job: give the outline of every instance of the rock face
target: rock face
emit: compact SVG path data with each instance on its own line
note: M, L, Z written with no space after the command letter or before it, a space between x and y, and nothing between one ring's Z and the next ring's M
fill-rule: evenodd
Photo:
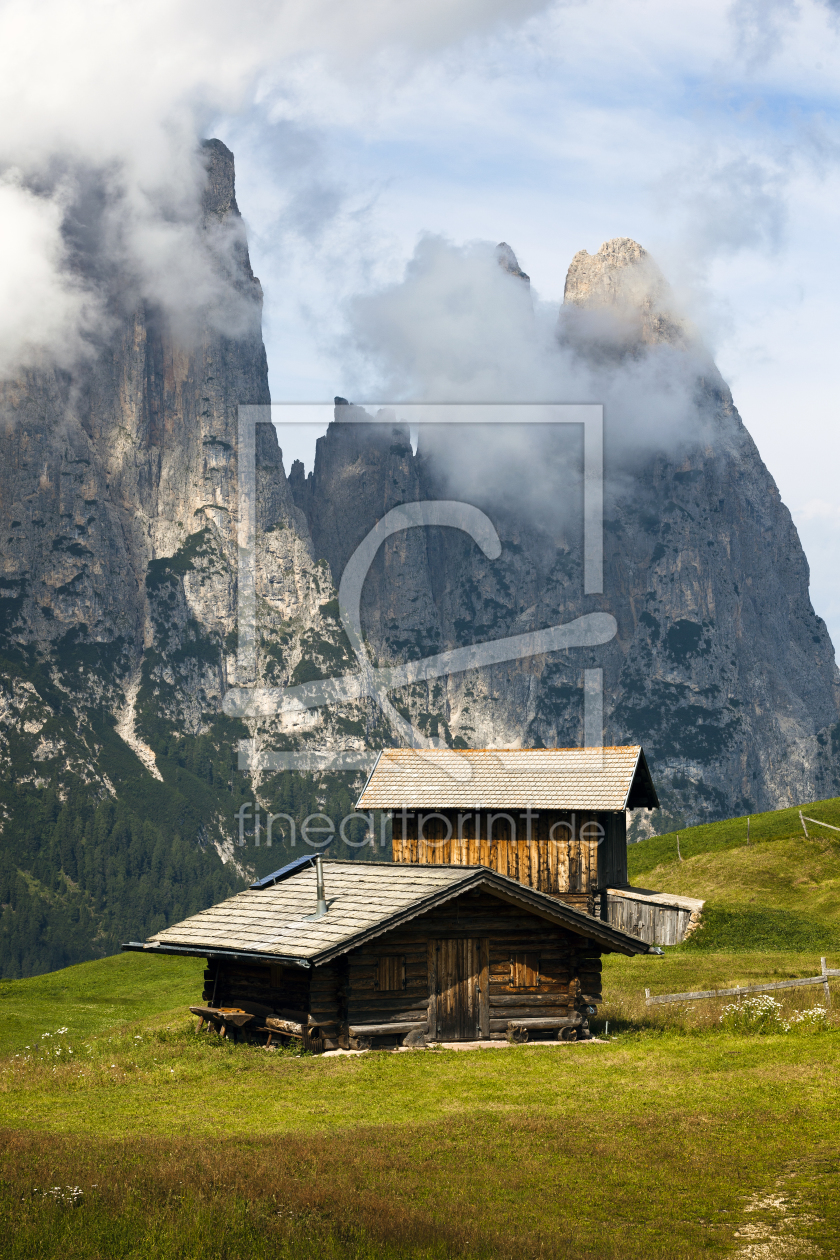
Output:
M596 650L528 658L405 688L395 702L420 731L459 746L562 746L582 743L583 669L604 670L605 738L608 743L642 742L651 759L664 808L654 821L634 816L634 831L769 809L837 792L840 742L840 682L828 633L809 602L808 566L789 512L733 404L729 391L688 325L675 315L666 282L641 246L626 239L607 242L596 255L576 254L569 271L560 336L588 359L618 363L664 344L697 365L694 386L699 441L681 440L678 453L633 451L607 437L604 596L583 596L581 543L567 512L527 511L522 500L469 485L469 501L487 510L503 541L500 560L489 562L469 539L453 530L409 531L379 557L366 585L364 622L372 652L382 664L559 624L594 609L612 612L619 624L616 639ZM406 429L342 427L343 408L336 408L336 422L319 443L313 475L293 479L293 494L308 518L317 553L326 556L336 582L350 553L383 511L401 500L459 497L459 483L452 473L476 457L473 437L421 429L417 455L408 449ZM560 434L528 449L534 494L539 466L557 469L556 499L562 498L562 463L574 460L570 441ZM509 251L500 253L501 265L518 273Z
M224 715L224 696L237 680L237 407L269 402L260 327L261 290L249 264L229 150L215 140L205 146L208 180L201 213L220 298L187 327L141 301L115 297L111 335L72 375L44 366L0 386L0 518L4 542L0 608L0 967L5 975L30 974L108 952L202 908L290 857L291 823L325 812L337 821L351 812L359 775L276 772L268 754L314 748L361 752L397 742L395 725L369 699L245 720ZM616 616L619 635L605 647L533 657L402 687L390 699L424 738L462 747L580 744L584 668L604 669L607 742L643 742L663 797L665 820L696 820L782 805L837 791L840 690L831 644L808 599L808 569L793 524L720 378L672 307L664 281L638 244L613 240L593 256L577 254L569 273L559 335L581 358L616 365L668 345L675 355L695 354L701 439L673 454L636 455L631 472L608 436L604 595L583 596L578 442L570 433L545 432L510 446L503 431L481 438L487 467L503 464L509 481L463 481L476 459L475 434L424 428L416 454L397 414L374 426L341 399L309 477L295 464L287 481L273 425L256 425L257 682L278 688L358 671L338 618L337 587L351 553L386 512L402 503L459 496L488 512L502 540L502 554L491 561L459 530L429 527L396 533L379 549L363 589L365 647L375 666L415 660L452 648L552 626L601 608ZM509 246L499 246L499 265L527 283ZM250 774L237 761L240 740L251 750ZM351 823L347 842L362 845L365 827ZM351 850L372 858L386 855L377 845ZM267 813L275 815L268 849Z
M218 140L204 146L208 177L202 209L209 264L220 279L220 301L190 325L173 328L164 313L143 302L114 304L112 334L72 376L46 366L0 386L0 525L4 541L0 590L0 905L0 966L4 975L26 974L115 950L121 940L203 906L241 886L245 858L234 857L235 809L253 793L236 766L236 743L249 732L220 711L236 653L237 408L268 401L266 360L260 331L262 291L251 269L234 190L233 156ZM266 625L264 667L273 679L281 661L293 669L307 649L300 636L322 620L319 608L333 593L314 556L306 525L291 499L273 426L260 423L257 434L258 527L258 592ZM340 629L330 618L317 640L334 652Z
M608 336L626 352L667 341L675 345L687 345L690 339L685 323L673 312L667 283L647 251L629 238L617 238L603 244L595 256L584 250L575 255L569 268L564 288L564 303L601 318L609 331ZM584 322L584 329L589 338L579 344L591 353L593 340L596 347L603 345L603 336L593 338L593 326Z

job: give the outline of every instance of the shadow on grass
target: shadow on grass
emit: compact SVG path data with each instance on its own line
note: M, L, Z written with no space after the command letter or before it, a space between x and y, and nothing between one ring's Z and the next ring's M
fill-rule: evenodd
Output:
M9 1260L37 1257L180 1260L211 1256L216 1260L279 1257L295 1260L398 1260L403 1257L431 1260L468 1256L481 1260L520 1260L524 1257L557 1257L561 1260L687 1260L709 1245L707 1229L690 1227L684 1239L661 1235L656 1209L632 1177L609 1203L595 1205L591 1197L583 1214L575 1198L561 1193L573 1168L572 1181L590 1180L607 1152L600 1134L590 1139L585 1159L580 1151L581 1133L533 1115L449 1124L446 1133L407 1128L272 1139L229 1138L108 1142L51 1137L48 1145L35 1135L13 1132L0 1135L0 1223ZM625 1219L638 1213L637 1202L646 1201L635 1230L592 1219L606 1212Z
M803 1221L812 1223L820 1243L833 1236L840 1219L839 1181L825 1179L825 1151L789 1162L790 1151L801 1152L804 1133L788 1133L768 1115L711 1116L707 1111L626 1116L619 1111L597 1116L489 1115L437 1125L360 1128L304 1136L153 1139L101 1142L12 1132L0 1133L0 1226L9 1259L114 1260L269 1260L447 1260L458 1257L490 1260L693 1260L698 1254L728 1256L745 1215L745 1198L777 1182L780 1166L799 1173Z

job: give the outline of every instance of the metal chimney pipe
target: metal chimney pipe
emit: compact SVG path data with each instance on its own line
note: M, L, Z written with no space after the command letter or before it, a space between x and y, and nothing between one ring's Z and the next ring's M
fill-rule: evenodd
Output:
M327 907L325 894L322 857L320 853L315 857L316 875L316 882L317 908L316 913L318 917L327 913Z

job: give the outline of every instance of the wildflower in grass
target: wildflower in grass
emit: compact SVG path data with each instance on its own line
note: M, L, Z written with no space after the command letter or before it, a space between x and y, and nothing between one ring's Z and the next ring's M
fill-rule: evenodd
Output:
M42 1190L37 1187L33 1188L32 1194L52 1199L56 1202L72 1206L78 1205L84 1196L81 1188L77 1186L55 1186Z
M796 1011L788 1018L782 1018L782 1004L768 994L750 997L724 1007L719 1020L724 1028L730 1031L761 1034L774 1033L787 1033L793 1031L821 1031L828 1026L826 1009L819 1005L804 1011Z
M812 1031L823 1031L828 1025L827 1009L819 1004L807 1010L798 1011L793 1014L785 1025L786 1031L796 1030L805 1032Z
M761 1034L776 1033L787 1031L781 1016L782 1004L767 993L746 998L724 1007L720 1017L720 1022L727 1031Z

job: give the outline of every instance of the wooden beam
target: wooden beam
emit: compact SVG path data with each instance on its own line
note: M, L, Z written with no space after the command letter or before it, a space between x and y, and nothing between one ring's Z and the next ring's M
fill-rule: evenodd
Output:
M840 971L826 968L820 976L748 986L735 987L704 991L695 991L655 996L651 996L649 989L645 989L646 1005L671 1003L679 1001L707 999L725 996L738 996L745 994L817 985L823 985L827 988L827 977L840 977Z
M383 1036L395 1034L402 1035L416 1030L428 1032L428 1020L388 1024L353 1024L348 1027L348 1035L352 1037L360 1037Z
M483 1039L489 1035L489 1010L490 938L485 937L480 940L479 1005L479 1024L480 1034Z
M429 1035L434 1039L437 1035L437 941L431 938L427 944L428 970L428 1021Z
M530 1029L555 1029L565 1027L580 1027L583 1022L582 1016L578 1013L572 1016L563 1018L519 1018L508 1021L507 1027L524 1027Z

